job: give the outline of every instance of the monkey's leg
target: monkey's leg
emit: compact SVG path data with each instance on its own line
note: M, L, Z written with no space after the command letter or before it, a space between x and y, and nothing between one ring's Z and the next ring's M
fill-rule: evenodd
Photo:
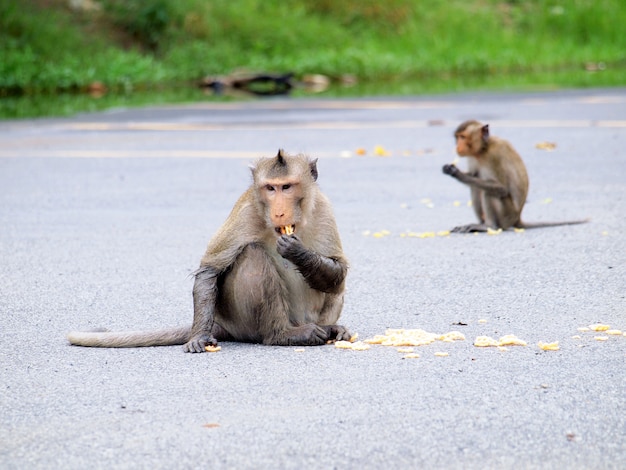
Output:
M217 272L209 266L200 268L196 273L193 291L194 315L190 339L183 347L183 351L195 353L204 352L207 345L217 345L217 339L213 336L215 309L217 296Z
M325 298L324 304L317 323L326 330L331 340L349 340L353 336L345 326L335 324L341 315L344 299L343 294L333 295L335 294L327 294Z
M520 213L510 196L502 198L489 197L486 194L483 198L483 203L485 210L485 225L490 228L495 229L501 229L506 230L520 221Z
M248 245L239 256L225 280L222 293L223 303L220 307L223 312L223 325L235 339L242 341L251 341L275 345L324 345L329 335L324 328L312 323L301 325L292 325L289 319L289 309L287 287L280 276L272 259L261 245Z

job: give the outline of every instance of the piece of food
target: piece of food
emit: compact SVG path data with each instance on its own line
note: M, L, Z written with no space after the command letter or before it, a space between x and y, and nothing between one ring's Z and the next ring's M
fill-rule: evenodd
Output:
M538 347L543 350L548 351L555 351L560 349L558 341L550 343L545 343L540 341L538 344Z
M436 352L433 354L437 357L445 357L449 356L449 353L445 352Z
M221 350L221 346L216 346L209 345L205 346L205 351L210 352L217 352Z
M449 332L439 336L437 339L444 342L447 342L462 341L466 339L464 335L460 332L456 331L451 331Z
M294 233L294 226L292 225L288 225L280 227L280 230L281 234L288 235L290 235Z
M511 335L506 335L500 338L499 343L498 341L498 346L526 346L527 344L526 342L518 338L514 335L510 334Z
M356 342L359 336L358 333L354 333L356 334L353 334L349 340L352 343Z
M370 349L370 345L360 341L357 341L353 343L349 341L336 341L335 343L335 347L341 349L347 349L361 351L365 350Z
M412 354L407 354L403 356L403 359L415 359L420 357L420 355L416 353L410 353Z
M479 336L475 339L474 344L474 346L479 347L495 347L499 346L499 342L496 340L488 336Z
M599 324L595 324L589 325L589 329L595 331L606 331L610 329L610 326L605 324L603 324L597 323Z
M622 335L622 331L621 330L614 329L610 329L605 331L605 333L608 335L613 335L617 336Z
M401 353L412 353L414 352L414 348L412 347L408 347L404 348L398 348L397 351Z
M596 336L595 335L594 340L599 341L607 341L609 339L608 336Z

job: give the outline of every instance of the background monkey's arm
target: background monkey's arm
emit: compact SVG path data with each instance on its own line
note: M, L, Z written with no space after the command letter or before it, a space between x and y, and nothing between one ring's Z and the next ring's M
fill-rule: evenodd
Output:
M447 164L443 166L443 173L447 174L455 178L459 181L470 186L476 187L485 191L488 196L503 198L509 196L509 191L500 183L494 180L485 180L460 171L454 164Z
M283 235L278 239L277 246L277 250L279 254L296 265L299 271L303 276L310 287L316 290L328 293L335 293L341 290L341 287L347 273L347 263L342 259L337 259L321 255L306 248L297 236L293 235Z
M209 266L204 266L195 272L195 280L193 290L194 316L191 332L191 337L184 347L184 352L204 352L205 345L217 345L217 341L211 334L214 322L215 307L218 291L217 286L218 272L213 268Z

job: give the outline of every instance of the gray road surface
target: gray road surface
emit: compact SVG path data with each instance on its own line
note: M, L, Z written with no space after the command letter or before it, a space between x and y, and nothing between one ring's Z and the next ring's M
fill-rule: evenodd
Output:
M232 468L241 469L312 468L623 469L626 463L626 337L579 332L578 328L599 322L626 331L626 88L512 95L471 95L361 100L280 100L119 110L70 118L0 122L0 467L4 469ZM391 328L419 328L436 333L460 330L467 340L416 347L420 359L405 359L395 348L378 346L362 352L339 350L331 345L304 349L225 343L220 353L188 355L178 347L113 350L70 347L65 340L66 331L104 326L113 329L146 329L187 324L192 317L190 273L197 267L205 246L249 181L248 163L260 155L272 156L279 147L319 157L320 185L333 202L346 253L351 263L343 321L364 340ZM495 235L407 236L442 231L474 220L466 188L441 173L441 166L455 158L451 133L458 123L470 117L490 122L492 133L510 140L527 162L532 186L523 219L534 221L592 218L586 225ZM498 337L513 333L529 344L503 350L473 347L477 335ZM538 342L559 341L560 351L546 352L536 347ZM557 144L552 152L536 146L545 142ZM377 145L390 156L375 156Z

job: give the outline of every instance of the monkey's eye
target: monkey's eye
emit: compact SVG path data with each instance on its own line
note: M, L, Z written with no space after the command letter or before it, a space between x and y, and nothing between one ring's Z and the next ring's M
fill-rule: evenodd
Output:
M287 190L291 188L291 184L285 184L282 186L282 190Z
M267 184L269 185L266 185L266 190L271 192L275 191L275 187L271 185Z

